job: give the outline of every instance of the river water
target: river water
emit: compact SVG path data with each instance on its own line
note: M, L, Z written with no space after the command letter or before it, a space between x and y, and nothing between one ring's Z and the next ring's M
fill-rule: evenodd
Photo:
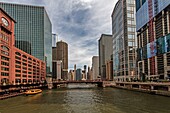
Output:
M64 89L62 89L44 90L43 93L32 96L20 96L4 100L0 100L0 113L170 113L170 97L159 96L157 95L152 95L143 93L124 90L120 89L110 88L99 88L90 86L74 85L69 85L69 87Z

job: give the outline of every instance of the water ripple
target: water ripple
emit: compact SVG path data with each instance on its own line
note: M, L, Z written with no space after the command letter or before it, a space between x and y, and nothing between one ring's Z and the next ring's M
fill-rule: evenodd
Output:
M159 96L146 94L142 93L116 89L112 88L99 88L93 87L87 88L83 88L77 87L79 88L71 87L73 88L65 89L61 89L47 90L40 94L32 96L21 96L5 100L1 100L0 103L0 113L169 113L170 111L169 107L170 103L170 98L166 97Z

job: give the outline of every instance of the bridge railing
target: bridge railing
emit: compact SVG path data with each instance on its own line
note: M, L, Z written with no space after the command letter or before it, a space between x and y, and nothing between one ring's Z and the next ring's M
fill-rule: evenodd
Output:
M73 82L77 83L81 83L92 82L104 82L101 80L78 80L80 81L73 80L65 81L57 80L53 80L53 83L75 83Z

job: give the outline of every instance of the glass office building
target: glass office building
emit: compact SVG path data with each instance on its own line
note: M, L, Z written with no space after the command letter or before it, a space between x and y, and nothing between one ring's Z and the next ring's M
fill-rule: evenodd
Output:
M170 0L146 0L142 5L140 1L136 0L136 8L138 9L136 13L136 27L138 43L137 56L138 77L138 78L142 78L142 76L146 76L145 78L149 80L159 81L164 79L169 81L170 77ZM140 8L139 6L140 3Z
M136 32L135 33L136 28L135 11L136 11L135 6L135 0L118 0L117 4L116 4L112 14L112 24L113 50L113 65L114 79L117 81L132 81L134 78L135 80L136 70L136 49L137 45Z
M15 25L15 39L16 37L15 46L18 48L36 57L37 58L47 62L48 71L50 71L52 70L52 26L50 20L46 11L44 7L42 6L34 6L28 5L16 4L6 3L0 2L0 7L6 11L11 17L15 19L17 23Z

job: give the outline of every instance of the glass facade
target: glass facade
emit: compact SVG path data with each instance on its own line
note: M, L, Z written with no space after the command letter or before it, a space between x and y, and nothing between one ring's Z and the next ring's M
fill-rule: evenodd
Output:
M149 22L149 14L148 1L144 0L141 2L140 1L140 0L136 0L136 10L137 8L136 13L136 19L137 21L136 26L136 30L138 31L145 25ZM153 12L150 12L151 13L153 13L153 17L154 17L159 13L170 4L170 0L152 0L151 4L152 3Z
M45 61L47 56L47 67L50 67L50 72L52 69L52 26L49 18L46 12L44 7L38 6L23 5L17 4L4 3L0 2L0 7L2 7L11 17L15 19L17 23L15 25L15 40L16 38L15 45L16 47L36 57L37 58L42 60Z
M138 55L137 61L138 73L138 74L139 79L141 75L144 74L146 75L148 80L156 80L163 79L168 80L170 76L170 72L168 66L170 66L170 62L169 43L170 35L169 37L170 32L169 28L170 12L169 7L170 9L170 0L147 0L141 7L137 12L136 15L137 19L138 43L138 51L137 49Z
M76 72L76 79L77 81L82 80L82 70L81 69L77 69Z
M136 11L138 11L142 5L147 1L145 0L136 0Z
M136 27L136 23L135 14L136 10L135 5L135 0L119 0L115 7L115 8L112 15L112 28L113 40L113 69L114 75L115 80L126 81L130 80L131 78L135 76L136 58L135 52L136 50L137 45L136 32L135 33Z

